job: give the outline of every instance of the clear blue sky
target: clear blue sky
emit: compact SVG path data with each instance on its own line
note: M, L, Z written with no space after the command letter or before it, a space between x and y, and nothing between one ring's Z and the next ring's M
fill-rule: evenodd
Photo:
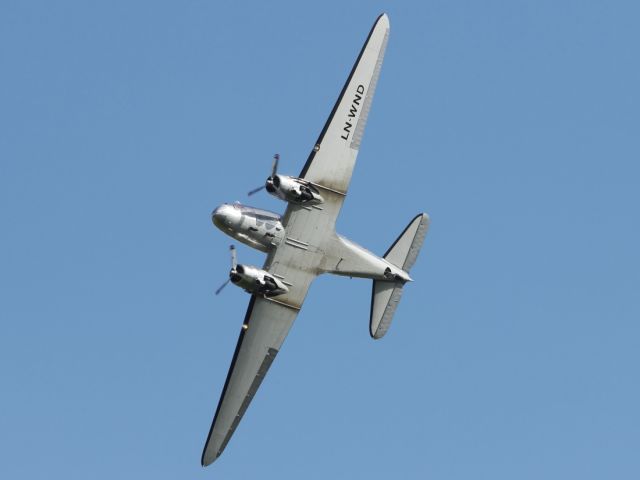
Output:
M140 2L28 1L4 0L0 5L0 477L8 479L251 478L640 479L640 192L640 68L638 60L640 7L633 1L526 1L314 2ZM377 342L368 337L370 281L319 277L268 376L223 456L207 470L198 465L249 297L231 286L218 298L212 292L227 277L229 239L210 223L210 211L221 202L247 199L244 193L265 181L273 152L281 152L281 171L298 174L374 20L381 11L389 12L392 36L339 230L381 254L416 212L428 211L433 224L388 336ZM264 194L250 199L257 206L283 212L284 204ZM265 256L240 245L240 261L261 264Z

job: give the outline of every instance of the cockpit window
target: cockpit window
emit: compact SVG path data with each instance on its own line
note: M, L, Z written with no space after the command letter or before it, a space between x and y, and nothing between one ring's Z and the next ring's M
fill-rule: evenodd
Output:
M279 221L281 216L275 213L264 210L238 204L236 204L243 214L251 215L258 219L268 221Z

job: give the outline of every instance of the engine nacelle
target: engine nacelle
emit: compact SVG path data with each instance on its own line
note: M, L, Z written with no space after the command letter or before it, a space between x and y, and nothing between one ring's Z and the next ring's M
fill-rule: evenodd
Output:
M265 271L256 267L249 265L243 265L239 264L229 272L229 277L231 282L249 293L269 297L280 295L288 292L288 288L280 279L276 278Z
M308 205L308 206L321 204L325 201L314 185L302 179L283 175L273 175L268 178L265 185L266 189L270 194L288 202L301 205Z

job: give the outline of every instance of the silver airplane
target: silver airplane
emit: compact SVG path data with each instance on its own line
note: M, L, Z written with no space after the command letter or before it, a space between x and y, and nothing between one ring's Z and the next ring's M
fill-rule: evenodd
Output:
M232 262L229 281L251 293L251 297L231 364L205 445L201 461L203 466L209 465L221 455L256 393L300 310L313 278L323 273L373 279L369 330L374 340L383 337L388 330L405 284L413 280L408 276L421 248L429 225L429 217L423 212L414 218L381 258L337 233L335 224L347 192L380 72L389 33L389 18L383 13L375 23L321 132L298 178L277 173L279 156L275 156L271 173L264 186L249 193L263 189L288 203L284 216L239 204L222 204L212 214L212 220L216 227L241 242L268 254L262 269L237 263L235 250L232 246Z

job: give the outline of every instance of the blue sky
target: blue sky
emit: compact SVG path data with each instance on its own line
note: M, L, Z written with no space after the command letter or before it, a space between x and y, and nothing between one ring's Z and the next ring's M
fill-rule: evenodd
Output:
M0 5L0 217L0 477L13 479L202 478L260 478L627 479L640 477L640 301L639 130L640 126L639 5L632 1L344 2L141 2L6 1ZM248 300L247 294L229 286L219 298L212 293L227 276L229 239L210 223L209 212L222 201L247 200L245 193L265 180L273 153L281 152L281 171L298 174L377 14L389 13L392 35L350 190L338 227L343 234L381 254L417 212L429 212L433 225L388 335L377 342L368 337L370 281L319 277L268 376L223 456L207 470L199 466L200 454L228 368ZM263 193L249 202L278 212L285 205ZM240 245L239 260L261 265L264 255Z

